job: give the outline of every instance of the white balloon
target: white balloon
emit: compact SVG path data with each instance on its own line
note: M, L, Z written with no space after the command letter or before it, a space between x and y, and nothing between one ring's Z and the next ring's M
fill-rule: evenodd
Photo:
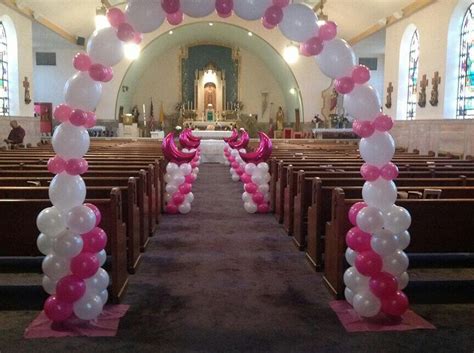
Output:
M42 286L43 288L48 294L53 295L55 294L56 290L57 280L54 280L49 277L45 275L42 279Z
M407 270L409 264L409 260L406 254L402 250L397 250L396 252L390 255L383 258L383 271L387 272L395 276L400 275Z
M110 279L108 273L103 268L99 268L95 275L85 280L85 281L87 288L97 292L97 293L101 292L107 288L110 282Z
M365 182L363 188L362 193L365 203L369 206L375 207L381 209L382 211L387 209L391 207L395 202L397 198L397 190L396 186L394 182L390 180L386 180L382 178L378 178L378 179L372 182Z
M172 195L173 194L178 191L178 187L176 185L172 184L167 184L165 188L166 192Z
M37 245L38 249L42 254L46 255L51 254L53 250L52 249L54 241L54 238L47 235L43 233L40 233L37 239Z
M343 277L344 281L344 284L352 290L357 291L361 288L367 288L369 281L369 277L364 276L359 273L355 267L349 267L345 272Z
M288 39L299 42L304 42L318 34L318 23L317 25L318 18L312 9L308 6L304 4L291 4L284 8L283 9L283 18L278 26L283 35Z
M239 156L239 152L235 149L232 149L231 151L231 155L235 157Z
M236 15L241 18L247 20L256 20L262 18L264 14L266 9L271 5L272 0L234 0L234 5L233 9Z
M191 174L192 170L190 163L182 163L179 168L183 175L186 176L190 174Z
M372 250L378 254L383 257L393 254L397 250L398 246L398 240L396 236L391 232L387 230L383 230L373 235L371 239L371 244Z
M411 239L410 234L407 230L396 235L397 240L398 244L398 249L403 250L404 250L409 246Z
M244 209L249 213L256 213L258 208L256 204L252 201L249 201L244 203Z
M76 256L82 251L83 247L83 240L81 236L74 233L68 230L63 231L56 239L54 243L53 248L54 252L58 255L67 258L71 258Z
M70 270L70 260L59 256L55 254L50 254L45 257L42 263L42 267L43 273L51 279L56 281L60 279L68 274Z
M381 306L381 301L376 297L368 290L364 290L364 291L356 293L353 298L353 307L356 312L360 315L364 317L372 317L376 315L380 312Z
M359 145L360 153L361 157L368 163L376 166L380 168L381 167L390 162L394 155L395 151L395 145L394 141L392 137L389 133L385 132L375 132L373 135L367 138L362 138Z
M96 219L95 213L88 207L83 205L81 205L73 208L68 212L66 220L67 227L73 232L77 234L84 234L90 232L95 227Z
M73 176L65 173L62 173L55 176L50 183L49 192L49 197L52 203L58 210L62 212L83 204L86 194L86 187L83 179L79 176Z
M193 173L197 175L199 173L199 169L200 168L196 167L194 168L193 169Z
M194 200L194 194L191 192L189 192L189 193L185 195L185 201L191 204Z
M74 313L79 319L84 320L92 320L97 318L101 314L103 307L104 303L103 303L101 298L97 293L92 295L85 295L73 304L73 309Z
M52 139L52 145L55 152L64 159L81 158L87 153L90 143L90 138L87 130L83 127L77 127L67 122L59 125L54 131Z
M260 175L255 173L251 178L252 182L259 186L260 185L264 184L266 182L264 177Z
M100 266L103 266L105 263L107 259L107 255L105 250L102 250L96 254L97 259L98 258Z
M164 195L164 201L167 202L170 200L171 200L172 197L171 194L170 194L167 192L165 192Z
M66 83L64 89L65 102L70 106L74 108L81 109L85 111L94 111L100 101L102 93L102 84L91 79L87 72L78 72L70 78Z
M258 186L258 190L263 193L264 193L264 194L269 192L269 185L267 184L262 184Z
M186 201L179 205L178 209L181 214L188 214L191 210L191 205L190 203Z
M271 176L268 172L266 173L265 173L263 177L266 183L270 182L271 178Z
M105 305L107 303L109 295L108 296L108 291L106 290L104 290L98 293L98 294L101 298L103 304Z
M409 282L409 276L407 272L403 272L401 275L397 276L398 288L400 290L402 290L406 288Z
M348 263L350 266L354 266L355 260L357 256L357 252L348 247L346 250L345 254L345 258Z
M364 84L362 85L356 85L354 89L348 94L344 96L344 108L346 109L346 113L355 119L362 120L373 120L381 113L381 101L377 91L369 84ZM323 52L323 54L326 50L326 47Z
M262 162L257 165L258 170L265 175L267 172L268 174L269 169L269 165L265 162Z
M395 205L394 205L385 211L384 220L385 221L384 228L391 230L394 234L399 234L403 232L409 228L411 224L411 217L409 213L405 208Z
M94 63L99 63L106 66L113 66L119 63L124 58L124 46L122 41L117 36L117 30L112 26L95 30L89 39L87 46L87 52Z
M244 192L242 195L242 199L244 203L246 202L250 202L252 199L251 193L250 195L248 192Z
M246 149L245 148L241 148L239 151L239 153L246 153Z
M167 172L164 176L164 179L165 183L169 183L171 180L171 175L168 173Z
M356 64L356 57L352 48L344 39L337 38L324 43L324 50L318 55L314 57L319 67L323 74L333 79L334 79L346 76L351 77L353 68Z
M245 169L245 173L249 175L253 175L254 172L256 168L256 165L253 163L248 163L247 165L246 163Z
M215 7L215 0L187 0L181 2L181 9L183 13L191 17L197 18L204 17L208 15L214 11Z
M171 176L175 175L179 170L179 166L175 163L171 162L167 164L166 169L167 173Z
M59 209L53 206L54 207L49 207L42 210L37 217L36 223L38 228L40 232L45 233L48 237L55 237L59 235L66 227L65 220L62 214ZM43 239L41 246L45 245L44 249L47 249L47 244L43 242L47 240L40 236L37 241L40 242L39 238L41 237ZM37 247L41 249L39 243ZM48 244L48 245L52 246L52 243Z
M365 207L359 211L357 215L356 222L358 227L363 231L370 234L376 233L381 231L384 225L384 219L383 214L378 208L370 207Z
M240 180L240 176L236 174L233 174L232 176L232 180L236 182Z
M351 305L352 305L354 296L356 294L348 287L346 287L344 293L346 301Z
M146 1L140 0L129 0L125 10L127 20L133 27L137 31L141 33L149 33L160 27L166 16L159 0L150 0Z
M185 183L185 177L181 175L174 175L172 178L172 179L169 184L175 185L175 186L179 187L180 185Z

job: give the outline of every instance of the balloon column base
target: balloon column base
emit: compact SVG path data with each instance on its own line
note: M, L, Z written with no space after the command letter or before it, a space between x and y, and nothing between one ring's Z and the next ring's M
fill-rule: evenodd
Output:
M344 300L339 301L331 301L329 304L331 308L336 314L347 332L368 332L391 331L405 331L419 329L436 329L436 327L409 309L400 317L392 317L382 313L372 318L363 318L358 315L349 303Z
M26 329L24 334L24 338L29 339L41 338L76 337L80 336L97 337L111 337L116 336L121 318L125 315L129 308L129 305L106 305L102 313L96 320L86 321L73 317L63 322L53 322L47 318L43 310Z

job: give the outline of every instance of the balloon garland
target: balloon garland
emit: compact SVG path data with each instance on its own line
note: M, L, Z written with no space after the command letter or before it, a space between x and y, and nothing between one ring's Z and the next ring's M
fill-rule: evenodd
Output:
M164 139L162 143L162 152L169 162L166 167L166 172L164 179L166 184L165 189L166 192L164 196L165 204L165 212L169 214L178 214L176 213L186 214L191 211L191 204L194 200L194 196L192 192L192 185L197 178L200 154L198 149L200 142L199 140L190 141L190 130L185 130L180 135L179 140L183 147L187 146L181 151L178 150L174 142L174 137L173 133L169 133Z
M381 102L375 90L368 83L371 74L366 67L356 64L354 52L344 40L336 38L338 26L330 21L320 25L312 9L302 4L289 4L289 0L168 0L154 1L128 0L125 13L116 8L109 9L107 15L111 27L96 30L89 39L86 52L75 55L73 66L79 71L67 81L65 88L65 103L55 108L54 116L61 123L55 131L52 142L56 156L49 161L48 169L56 175L51 183L49 193L53 206L42 211L37 218L38 229L42 232L38 238L38 247L46 256L43 265L44 277L43 286L51 296L45 303L45 313L52 321L64 321L73 314L84 320L94 319L99 315L107 298L108 275L100 267L105 261L106 234L97 226L100 222L100 213L95 206L84 204L86 189L81 176L87 169L87 161L83 158L89 147L89 137L85 129L94 126L96 118L93 112L99 103L102 92L102 84L110 81L114 75L111 67L120 62L124 55L124 42L141 43L143 33L149 33L161 26L165 19L172 25L180 25L185 14L191 17L205 17L215 10L221 18L229 17L232 13L245 20L261 20L265 28L271 29L277 26L286 38L300 43L300 54L315 57L323 74L335 80L335 89L346 96L344 103L347 113L355 119L353 129L361 137L360 152L366 163L360 170L366 182L363 189L364 204L355 204L348 215L355 226L347 235L348 250L345 257L351 266L345 273L346 299L361 316L373 316L381 311L393 315L402 315L408 307L408 300L401 290L406 286L408 259L403 251L408 245L410 238L407 230L411 221L409 213L403 208L395 205L396 187L392 180L398 175L397 167L390 162L395 152L394 140L388 132L393 124L392 119L380 113ZM178 151L171 136L166 137L163 148L171 155L168 174L190 172L190 164L197 154ZM230 157L243 159L236 150Z

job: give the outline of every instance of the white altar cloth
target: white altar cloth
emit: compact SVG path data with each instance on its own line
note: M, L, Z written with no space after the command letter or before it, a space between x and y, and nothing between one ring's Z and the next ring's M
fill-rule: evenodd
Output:
M232 135L232 131L216 130L193 130L192 133L193 136L200 137L204 140L205 139L221 139L225 137L229 137Z
M225 142L221 139L220 140L208 139L202 139L200 144L201 154L201 163L219 163L224 164L225 160L223 153L223 150L225 146ZM193 135L198 136L194 132Z

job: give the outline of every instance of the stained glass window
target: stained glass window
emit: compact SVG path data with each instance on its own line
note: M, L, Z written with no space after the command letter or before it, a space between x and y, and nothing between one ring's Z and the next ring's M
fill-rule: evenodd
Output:
M468 9L463 19L461 31L460 52L459 68L458 87L457 102L456 117L461 119L468 118L474 118L474 19L473 17L474 5L471 5Z
M419 62L419 37L418 30L415 30L412 37L410 42L409 53L408 80L407 108L407 119L414 119L416 115L417 95L418 76Z
M2 22L0 20L0 84L0 116L9 115L9 92L8 69L8 55L7 38L5 28Z

